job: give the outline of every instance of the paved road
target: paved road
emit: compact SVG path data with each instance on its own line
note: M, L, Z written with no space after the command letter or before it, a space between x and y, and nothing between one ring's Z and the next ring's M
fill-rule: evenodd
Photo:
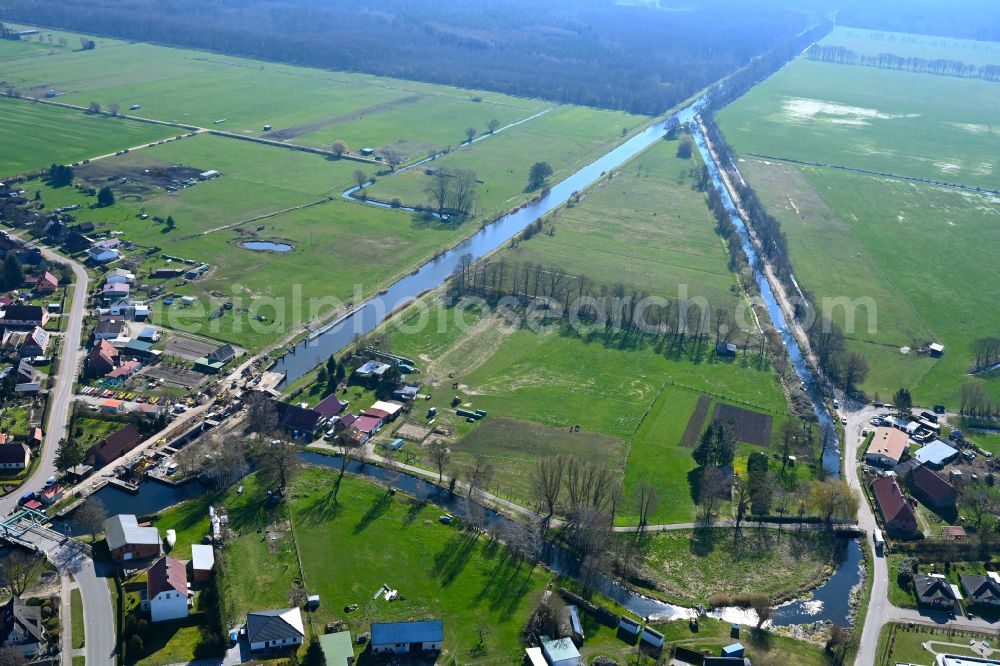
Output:
M86 271L82 265L45 248L39 248L46 259L70 264L75 276L70 309L61 316L70 318L66 332L62 336L62 345L55 385L49 395L49 418L44 435L39 465L23 485L24 490L36 490L43 487L45 480L57 473L54 462L60 438L65 436L73 395L73 387L82 354L80 349L83 318L85 313L89 280ZM5 515L15 508L21 493L16 492L0 499L0 514Z
M44 528L34 528L23 535L24 539L41 549L61 573L72 575L80 589L84 605L86 663L90 666L112 666L115 662L115 641L114 612L106 579L97 576L93 562L81 548L79 543Z
M973 618L955 617L939 612L899 608L888 601L889 573L886 558L875 553L870 571L873 578L872 592L855 662L856 666L870 666L876 663L876 651L880 632L883 625L890 622L908 622L931 625L946 625L952 628L991 633L1000 632L1000 622L990 622L980 617ZM873 416L886 410L867 406L845 406L840 413L848 422L845 428L845 478L861 497L858 520L859 527L864 530L870 543L871 533L877 526L876 518L870 505L864 497L856 465L857 453L864 440L861 434Z

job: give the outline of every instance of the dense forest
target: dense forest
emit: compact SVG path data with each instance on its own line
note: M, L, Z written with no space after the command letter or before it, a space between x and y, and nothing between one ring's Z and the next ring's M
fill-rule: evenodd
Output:
M854 27L991 41L1000 41L1000 4L993 0L855 0L840 11L837 17L838 23Z
M411 0L225 0L118 0L114 2L81 3L76 0L0 1L0 18L117 37L199 48L264 59L457 85L656 115L820 22L830 0L737 2L713 0L679 2L670 12L655 6L623 6L608 0L500 0L415 2Z

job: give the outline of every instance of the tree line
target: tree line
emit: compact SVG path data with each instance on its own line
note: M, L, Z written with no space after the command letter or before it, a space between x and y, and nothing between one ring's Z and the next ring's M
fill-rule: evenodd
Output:
M861 54L841 46L813 44L806 52L806 56L809 60L839 64L856 65L883 69L966 78L977 78L989 81L1000 81L1000 65L986 65L978 66L957 60L940 58L936 59L927 59L914 56L902 56L891 53L880 53L875 55Z
M787 42L807 27L819 12L778 2L736 3L708 0L678 12L608 2L559 0L541 4L524 0L487 0L475 3L452 0L416 4L403 0L383 0L370 6L344 0L285 0L277 2L205 3L198 0L124 0L120 2L82 4L73 0L40 0L29 3L6 3L0 10L4 18L136 40L166 43L274 61L413 79L654 115L660 114L747 63L756 69L775 48L787 53Z

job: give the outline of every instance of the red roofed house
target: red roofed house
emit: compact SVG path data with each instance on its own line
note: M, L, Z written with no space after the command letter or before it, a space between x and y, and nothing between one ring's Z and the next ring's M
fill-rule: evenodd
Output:
M903 536L915 536L918 530L916 518L912 508L903 494L895 477L887 476L878 479L871 485L888 533Z
M353 423L353 427L364 433L369 437L377 433L383 424L382 418L381 418L376 415L370 415L366 414L357 418Z
M90 448L87 453L87 457L93 459L96 467L104 467L133 449L141 443L142 439L134 424L128 424L99 442Z
M124 405L122 401L114 399L108 399L101 403L100 407L103 412L114 414L121 414L124 410Z
M0 435L4 439L0 444L0 472L20 471L26 469L30 463L30 451L27 445L23 443L5 443L6 438L4 435Z
M140 361L133 359L124 363L120 366L112 370L105 375L108 378L125 378L129 377L137 372L141 369L142 365Z
M51 273L46 271L38 279L34 287L36 293L43 294L50 294L56 291L58 287L58 281Z
M34 427L29 436L29 446L41 446L43 439L43 430L39 427Z
M38 493L38 499L44 504L50 506L60 500L64 495L65 489L59 484L58 483L47 487Z
M88 356L88 366L93 374L103 376L111 372L117 367L117 363L119 352L111 343L106 340L100 340L91 350Z
M931 509L945 509L954 506L957 500L957 491L950 483L924 465L914 470L911 477L912 488L915 496Z
M150 612L152 623L186 618L188 614L188 586L187 570L183 562L175 558L167 556L160 559L147 571L146 603Z

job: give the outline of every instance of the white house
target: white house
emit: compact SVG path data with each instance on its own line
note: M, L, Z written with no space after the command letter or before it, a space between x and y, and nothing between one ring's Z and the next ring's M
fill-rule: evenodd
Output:
M276 610L247 613L246 629L251 651L255 651L303 644L304 628L301 614L299 608L288 608Z
M0 469L7 471L14 470L22 470L27 468L30 463L30 450L26 443L5 443L5 436L0 433Z
M157 561L147 572L147 583L146 600L150 613L152 623L186 618L188 614L188 605L187 572L184 563L177 559L167 556Z
M120 257L120 253L115 249L96 246L91 248L87 251L89 258L95 262L100 264L109 263L116 260Z

